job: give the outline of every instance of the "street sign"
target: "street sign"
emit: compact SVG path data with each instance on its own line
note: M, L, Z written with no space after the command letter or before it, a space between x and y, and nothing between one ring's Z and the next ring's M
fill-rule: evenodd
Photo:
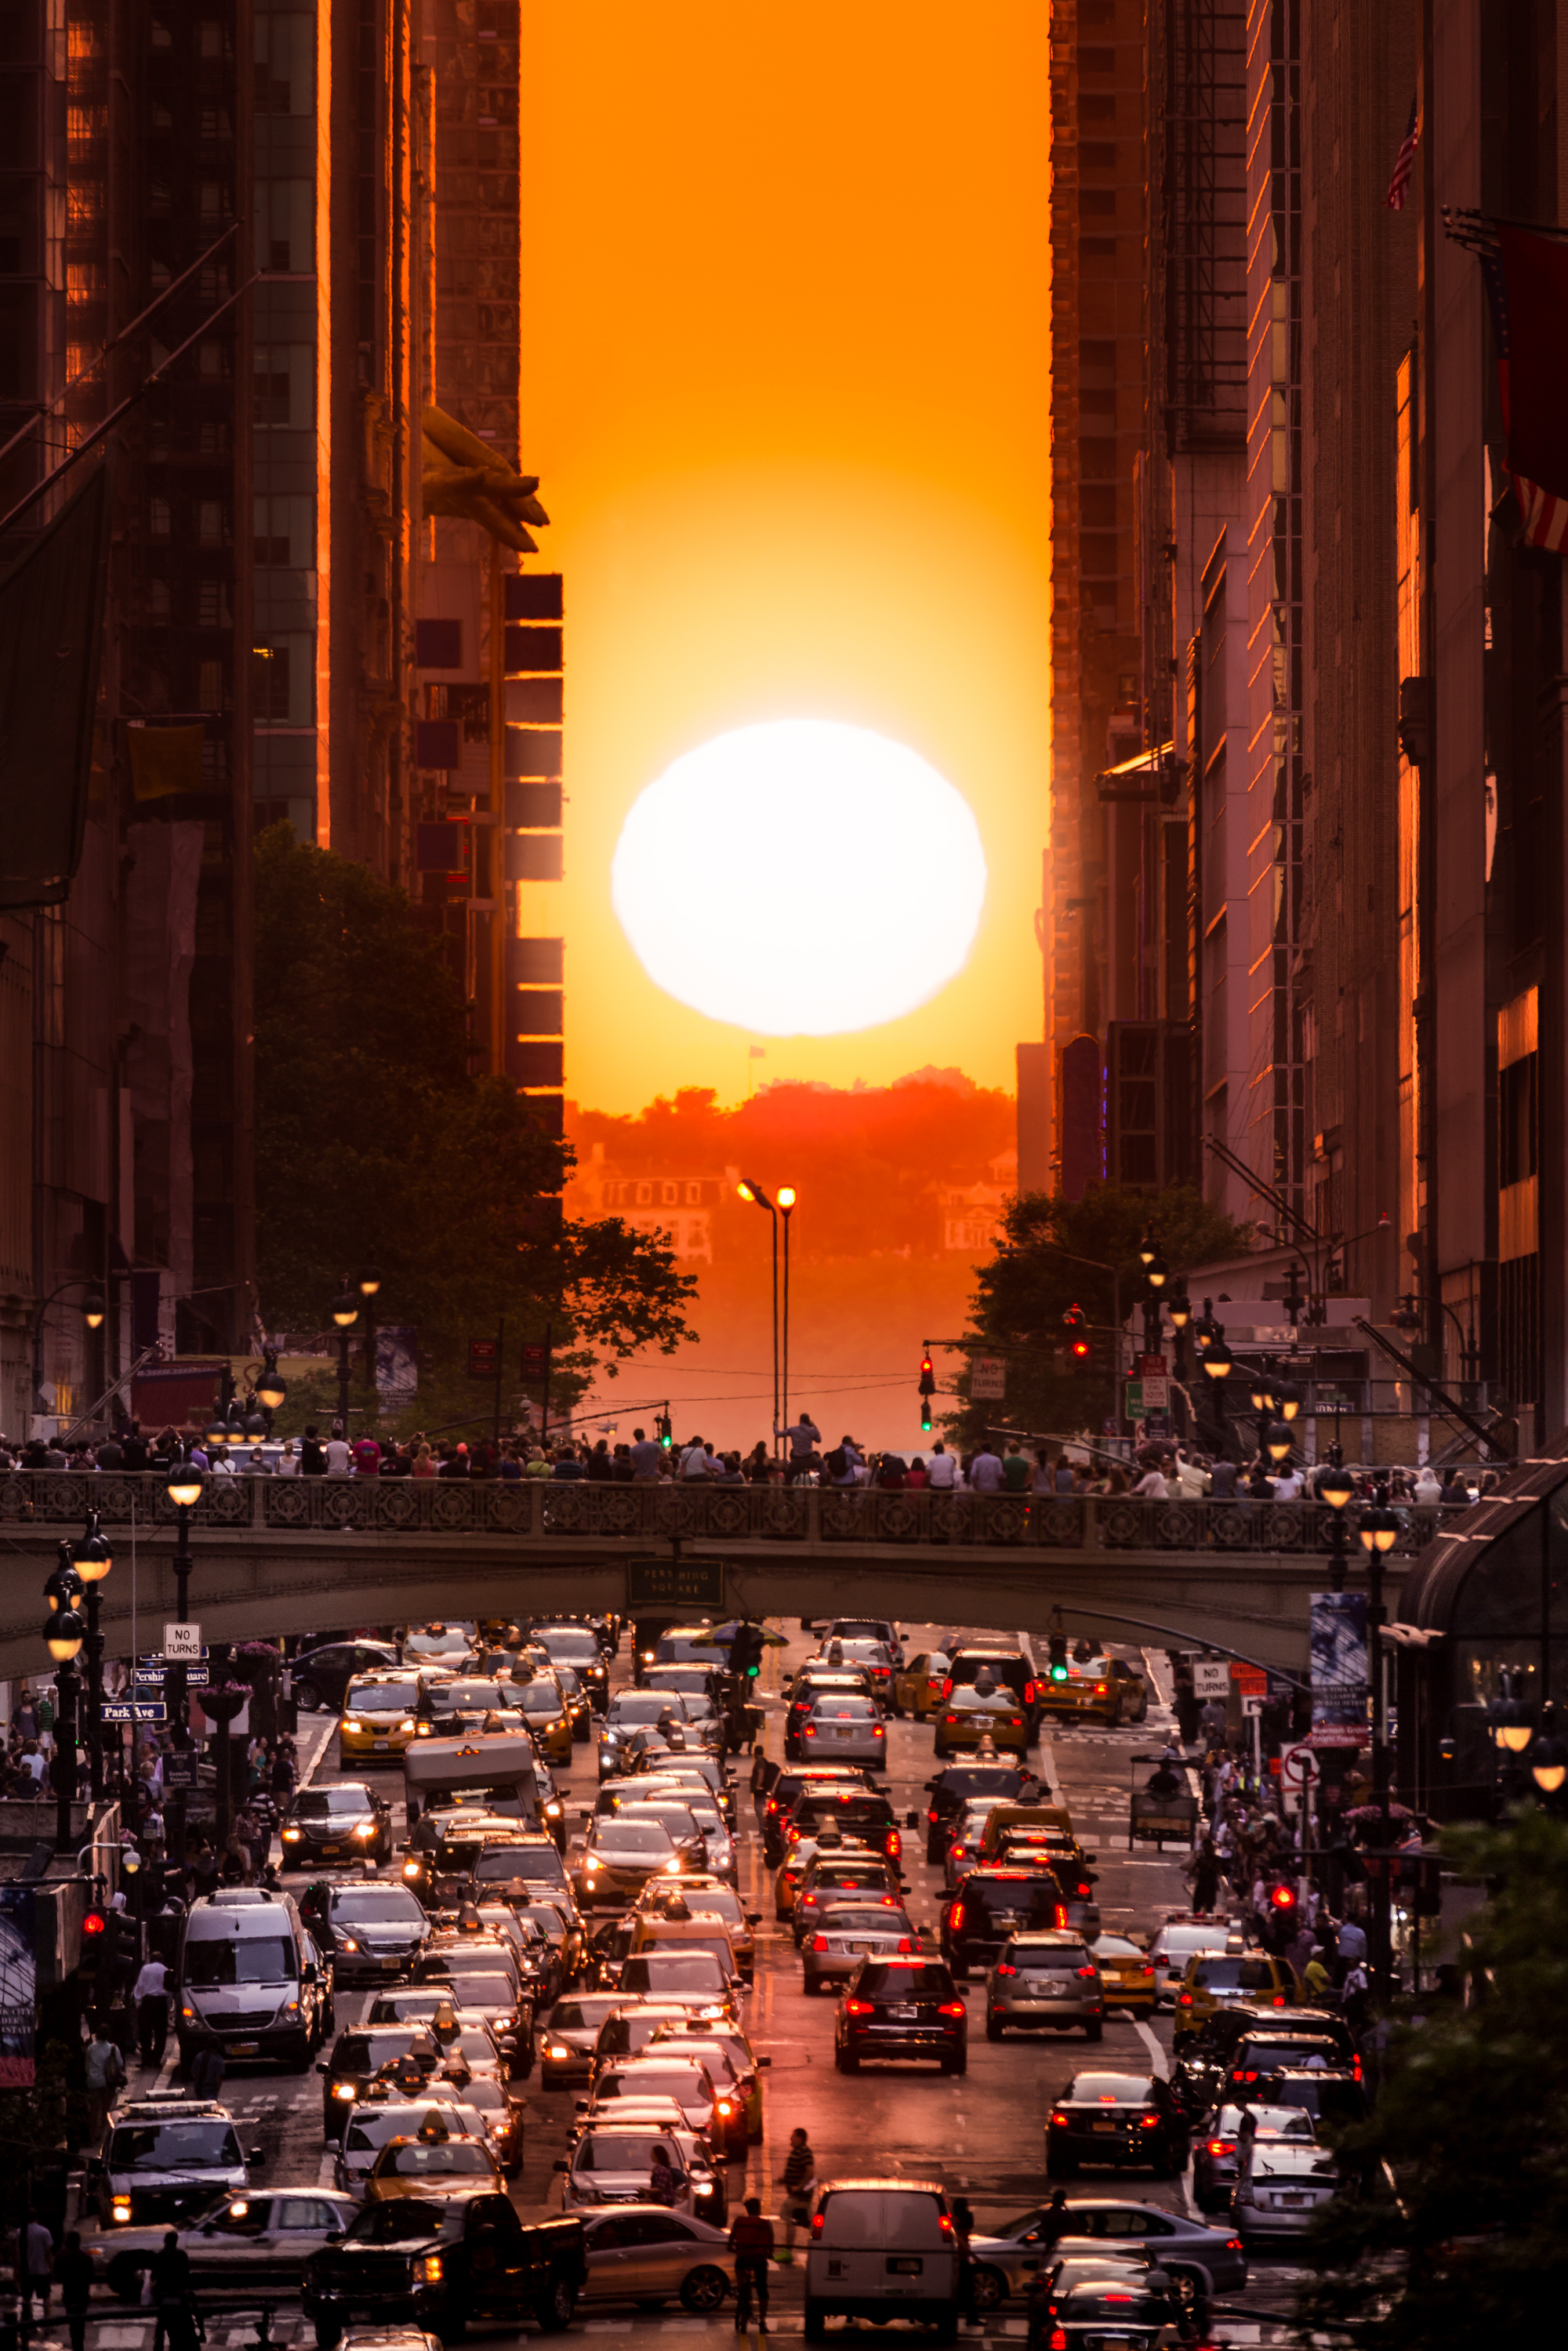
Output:
M1137 1360L1139 1374L1145 1380L1163 1377L1168 1370L1166 1359L1161 1354L1141 1354Z
M496 1339L470 1339L468 1344L468 1376L472 1379L492 1382L497 1378L499 1367L499 1348Z
M525 1379L543 1377L549 1366L550 1348L543 1342L525 1342L522 1346L521 1360L522 1375Z
M195 1749L182 1750L173 1750L164 1755L162 1766L162 1783L165 1791L195 1790L199 1784L198 1771L199 1758Z
M1128 1377L1124 1383L1124 1413L1126 1417L1135 1423L1141 1421L1144 1416L1144 1384L1141 1379Z
M1260 1693L1245 1692L1241 1699L1241 1710L1244 1718L1250 1719L1260 1715L1267 1701L1265 1696Z
M1266 1669L1252 1667L1239 1661L1232 1661L1229 1668L1230 1677L1243 1697L1251 1696L1265 1698L1269 1695L1269 1678Z
M104 1699L100 1705L100 1716L103 1722L111 1724L139 1722L163 1723L167 1718L166 1705L162 1701Z
M138 1686L163 1687L171 1668L167 1662L137 1667L133 1679ZM174 1660L175 1665L183 1665L187 1688L205 1687L209 1679L209 1667L204 1664L185 1664L180 1660Z
M1163 1374L1145 1372L1141 1380L1143 1411L1145 1418L1155 1413L1165 1414L1168 1411L1170 1400L1170 1380Z
M166 1623L164 1628L163 1655L168 1659L198 1660L205 1657L207 1653L202 1643L200 1623Z
M1192 1668L1194 1692L1198 1700L1223 1699L1228 1695L1230 1674L1228 1660L1195 1660Z
M627 1562L626 1570L627 1607L629 1612L668 1604L722 1612L726 1604L725 1562L713 1558L689 1558L677 1560L652 1560Z
M1322 1767L1314 1751L1305 1745L1297 1745L1285 1750L1281 1759L1282 1776L1291 1787L1308 1788L1317 1784L1322 1776Z
M1004 1356L976 1354L970 1357L970 1381L969 1393L971 1400L1000 1401L1005 1399L1007 1364Z

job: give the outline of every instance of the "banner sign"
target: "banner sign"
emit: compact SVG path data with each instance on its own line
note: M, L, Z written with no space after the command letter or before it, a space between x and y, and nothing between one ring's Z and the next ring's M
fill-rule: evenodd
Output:
M37 2003L37 1895L32 1886L0 1885L0 2088L31 2087L35 2082L35 2040Z
M418 1393L417 1333L414 1326L378 1324L375 1334L375 1384L382 1406L391 1411L413 1404Z
M1310 1595L1310 1644L1312 1691L1312 1743L1315 1747L1330 1743L1359 1745L1366 1736L1371 1689L1366 1595L1363 1593L1315 1593Z
M653 1560L626 1562L627 1609L631 1612L669 1604L684 1609L724 1610L726 1603L725 1562L716 1559L696 1558L666 1561Z

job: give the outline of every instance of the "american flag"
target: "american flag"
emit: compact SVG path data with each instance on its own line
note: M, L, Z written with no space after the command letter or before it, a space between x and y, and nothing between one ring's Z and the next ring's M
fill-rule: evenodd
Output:
M1506 435L1510 430L1511 344L1507 267L1495 231L1476 245L1492 321L1498 360L1500 405ZM1552 492L1511 466L1510 472L1522 517L1523 543L1560 554L1568 552L1568 499Z
M1419 135L1418 92L1413 96L1407 126L1397 154L1385 201L1387 208L1399 212L1405 209Z

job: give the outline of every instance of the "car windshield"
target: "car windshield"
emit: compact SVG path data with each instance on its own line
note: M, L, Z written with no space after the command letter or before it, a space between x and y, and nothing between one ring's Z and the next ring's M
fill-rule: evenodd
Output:
M1122 2104L1144 2105L1153 2103L1150 2077L1130 2076L1103 2073L1085 2073L1074 2078L1067 2095L1073 2102Z
M1200 1960L1194 1970L1192 1980L1197 1988L1213 1991L1272 1991L1275 1980L1274 1963L1264 1958L1220 1955Z
M441 2235L444 2224L462 2225L439 2204L411 2197L369 2204L358 2214L346 2233L346 2241L382 2245Z
M728 1651L724 1646L709 1640L696 1640L671 1635L662 1635L656 1646L657 1663L693 1663L727 1667L728 1663Z
M868 1964L861 1973L858 1988L861 1996L888 2001L952 2001L956 1996L949 1970L944 1964L912 1965Z
M517 1996L517 1983L506 1972L462 1972L458 1985L461 2005L484 2011L513 2007Z
M653 1691L622 1691L612 1698L605 1721L617 1725L656 1725L662 1713L669 1709L679 1719L685 1719L685 1709L679 1693Z
M691 2104L701 2097L704 2086L702 2072L695 2064L638 2064L625 2072L609 2074L597 2085L596 2097L668 2097L681 2104Z
M1174 2314L1170 2304L1159 2296L1133 2291L1105 2292L1096 2282L1091 2281L1072 2290L1063 2314L1074 2321L1101 2321L1115 2326L1132 2324L1157 2326L1169 2324Z
M550 1628L540 1633L538 1640L554 1662L566 1662L577 1667L591 1666L599 1661L601 1653L597 1640L591 1633Z
M727 1980L717 1959L705 1949L687 1952L650 1952L634 1955L626 1961L622 1977L622 1991L627 1995L636 1992L689 1992L719 1995L726 1990Z
M301 1790L294 1802L294 1814L299 1820L321 1820L344 1816L363 1817L374 1811L370 1792L364 1786L350 1784Z
M1310 2121L1313 2116L1331 2123L1359 2121L1365 2113L1365 2095L1361 2085L1349 2078L1306 2074L1287 2080L1276 2080L1269 2084L1270 2097L1277 2105L1300 2110Z
M430 2145L418 2141L389 2149L377 2170L399 2177L447 2174L488 2175L494 2168L485 2149L472 2140L449 2140Z
M1099 1958L1131 1959L1142 1963L1146 1956L1142 1948L1126 1938L1108 1934L1100 1936L1094 1946L1095 1956Z
M355 2105L345 2141L348 2153L377 2151L394 2137L416 2135L434 2109L428 2101L418 2105ZM448 2129L452 2127L452 2110L448 2108L445 2117Z
M110 2172L243 2168L243 2156L233 2126L225 2119L159 2123L122 2126L114 2130L109 2161Z
M525 1715L542 1718L559 1714L561 1707L560 1693L554 1683L536 1680L521 1686L517 1689L513 1702Z
M938 1783L939 1798L950 1807L984 1793L1000 1800L1016 1798L1024 1790L1025 1781L1021 1774L1006 1767L983 1766L954 1767L943 1771Z
M493 1845L479 1855L472 1873L478 1882L505 1882L517 1879L547 1884L565 1884L565 1872L559 1854L553 1844L548 1842L537 1846L513 1845Z
M1336 2160L1332 2152L1311 2147L1270 2142L1266 2150L1255 2151L1252 2167L1255 2176L1276 2177L1301 2177L1317 2179L1333 2179L1337 2175Z
M401 1887L350 1886L334 1889L331 1906L332 1919L367 1925L377 1924L404 1926L416 1929L423 1926L425 1915L414 1896Z
M661 2153L679 2179L685 2170L679 2149L668 2137L651 2132L590 2131L580 2143L572 2168L580 2173L649 2173L656 2152Z
M656 1820L610 1819L600 1823L594 1832L593 1842L595 1849L634 1856L666 1858L674 1854L673 1843L665 1828Z
M1004 1686L994 1685L985 1691L972 1685L961 1685L955 1687L947 1701L949 1706L960 1709L982 1710L988 1708L1009 1709L1017 1703L1012 1692Z
M831 1693L817 1696L811 1711L816 1719L844 1720L875 1720L880 1719L875 1705L868 1697L847 1694Z
M1060 1891L1051 1876L1031 1874L1027 1876L1002 1879L971 1878L963 1886L961 1898L966 1911L972 1904L991 1918L1013 1918L1044 1926L1051 1925L1061 1900Z
M833 2250L914 2248L932 2252L943 2249L941 2206L936 2196L926 2191L895 2189L832 2189L824 2199L820 2243Z
M836 1901L821 1912L819 1923L821 1931L885 1934L894 1938L910 1934L912 1929L905 1912L900 1907L877 1901L841 1905Z
M1339 2062L1339 2052L1334 2040L1325 2035L1321 2041L1296 2040L1276 2043L1246 2039L1239 2045L1234 2062L1237 2067L1266 2073L1292 2066L1299 2067L1314 2053Z
M345 1703L345 1712L393 1712L401 1714L410 1712L418 1705L419 1690L414 1683L394 1683L356 1684L350 1687Z
M557 2002L549 2013L546 2032L596 2029L619 2002L618 1995L609 1994L597 1998L575 1999Z
M482 1712L496 1706L500 1694L493 1679L464 1678L436 1685L430 1689L430 1701L433 1710L437 1713L465 1710ZM509 1706L517 1702L509 1687L503 1701Z
M1020 1970L1071 1973L1091 1965L1090 1955L1083 1946L1072 1947L1014 1947L1008 1955L1011 1964Z
M1184 1959L1197 1952L1224 1955L1227 1938L1225 1933L1200 1927L1174 1926L1162 1928L1156 1937L1155 1948L1163 1957Z
M245 1983L287 1983L294 1980L296 1970L293 1942L288 1937L226 1938L217 1940L187 1941L183 1959L183 1980L189 1988L199 1990Z

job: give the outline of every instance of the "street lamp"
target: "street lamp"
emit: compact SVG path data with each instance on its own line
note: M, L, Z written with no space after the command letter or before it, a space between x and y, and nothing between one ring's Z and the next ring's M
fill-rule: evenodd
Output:
M738 1196L744 1201L760 1207L769 1214L772 1229L772 1337L773 1357L773 1421L776 1458L780 1450L779 1379L779 1212L774 1203L754 1179L742 1179L737 1186Z
M1185 1393L1188 1372L1186 1351L1188 1327L1192 1318L1191 1302L1185 1290L1179 1289L1165 1301L1175 1336L1173 1370L1177 1394L1183 1398L1182 1434L1186 1433L1185 1412Z
M101 1802L104 1793L102 1743L102 1639L99 1625L99 1586L113 1568L112 1548L100 1531L98 1513L89 1510L85 1534L67 1546L71 1562L87 1588L87 1635L89 1719L85 1729L93 1802Z
M1531 1774L1542 1794L1554 1795L1561 1791L1568 1775L1568 1743L1556 1734L1555 1711L1550 1700L1542 1708L1540 1731L1528 1751Z
M35 1409L43 1412L42 1390L43 1370L42 1355L44 1322L49 1306L68 1290L84 1287L81 1277L77 1277L61 1283L38 1304L34 1316L32 1338L32 1382ZM96 1333L102 1326L106 1317L106 1303L102 1293L96 1282L87 1281L80 1311L83 1323L88 1331Z
M379 1269L371 1263L362 1269L358 1279L359 1292L366 1302L365 1365L368 1384L374 1390L376 1386L376 1322L374 1302L380 1291L382 1278Z
M84 1628L75 1605L50 1593L50 1614L42 1626L42 1639L56 1670L56 1749L51 1770L57 1800L56 1852L71 1852L75 1844L71 1815L77 1792L77 1698L79 1680L74 1665L83 1645ZM49 1584L63 1584L69 1571L63 1555L68 1548L62 1543L62 1562Z
M177 1529L173 1566L177 1588L177 1622L188 1622L188 1583L193 1563L190 1550L191 1515L202 1498L205 1484L200 1469L187 1459L178 1459L170 1467L165 1491L176 1512ZM187 1707L188 1685L185 1663L178 1660L167 1667L164 1688L168 1724L178 1746L184 1751L190 1745ZM186 1790L183 1786L172 1792L171 1854L175 1865L183 1871L186 1858Z
M1337 1593L1343 1592L1347 1569L1347 1541L1346 1508L1354 1494L1354 1480L1336 1458L1317 1480L1319 1498L1330 1506L1331 1514L1329 1526L1332 1552L1332 1589ZM1337 1454L1337 1446L1332 1449Z
M1214 1452L1227 1458L1228 1436L1223 1384L1231 1373L1234 1359L1224 1336L1223 1327L1212 1316L1211 1302L1206 1299L1204 1321L1197 1328L1201 1366L1207 1381L1212 1384L1208 1391L1214 1402Z
M264 1350L264 1367L254 1391L256 1401L267 1417L267 1431L270 1435L270 1416L281 1407L287 1397L287 1384L278 1374L277 1351L269 1347Z
M1373 1884L1375 1983L1386 1997L1392 1968L1389 1863L1389 1781L1382 1637L1385 1612L1383 1595L1383 1562L1398 1538L1400 1521L1387 1505L1387 1476L1378 1475L1374 1505L1361 1514L1359 1535L1367 1568L1367 1637L1372 1700L1373 1802L1381 1815L1380 1849L1384 1857Z
M783 1223L783 1280L780 1392L782 1423L788 1428L789 1417L789 1258L790 1219L798 1196L795 1187L787 1186L779 1187L777 1199Z
M350 1333L359 1315L361 1300L350 1288L345 1275L341 1290L333 1302L330 1310L333 1322L337 1329L340 1357L338 1373L339 1391L339 1418L341 1437L347 1441L349 1432L350 1357Z

